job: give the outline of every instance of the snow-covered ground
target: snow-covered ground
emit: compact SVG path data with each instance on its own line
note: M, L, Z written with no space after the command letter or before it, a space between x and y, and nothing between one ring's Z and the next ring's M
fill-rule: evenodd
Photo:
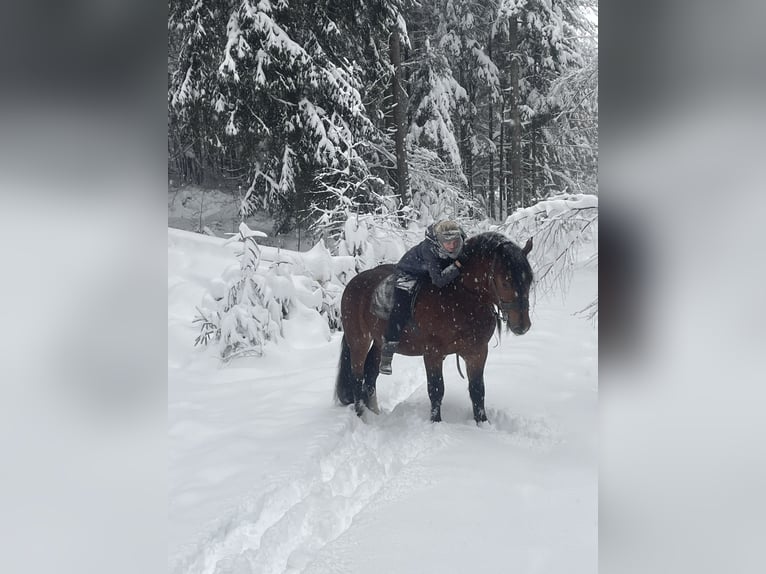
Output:
M332 394L340 346L340 333L326 338L322 330L299 318L286 322L287 339L268 346L264 357L241 359L222 367L213 348L192 347L198 329L190 323L206 289L234 260L232 247L223 247L222 240L170 229L168 235L168 314L169 567L175 573L334 573L595 572L597 568L598 413L597 408L597 331L593 324L572 314L590 303L597 291L597 267L577 267L567 299L536 300L531 331L518 338L509 333L492 343L485 373L487 410L491 425L479 429L473 421L467 383L458 376L453 356L445 361L445 394L440 425L430 423L424 368L420 357L394 357L394 375L377 380L382 415L358 419L350 409L333 405Z

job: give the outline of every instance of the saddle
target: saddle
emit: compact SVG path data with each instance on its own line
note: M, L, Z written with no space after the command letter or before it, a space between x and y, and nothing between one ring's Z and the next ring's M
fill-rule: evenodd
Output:
M370 305L372 313L378 317L387 320L390 316L393 306L393 299L395 284L396 274L392 273L380 282L375 289L372 296ZM414 309L418 294L422 284L419 282L414 286L411 311L414 315Z

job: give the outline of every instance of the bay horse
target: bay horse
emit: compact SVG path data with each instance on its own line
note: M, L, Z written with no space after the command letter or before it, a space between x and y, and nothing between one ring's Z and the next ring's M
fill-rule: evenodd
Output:
M484 404L484 369L488 353L488 344L495 330L501 326L496 307L511 332L522 336L531 326L529 314L529 293L534 276L526 255L533 249L531 237L522 249L500 233L486 232L467 239L461 259L461 274L448 285L438 289L428 280L417 295L412 319L402 332L397 354L423 357L427 375L431 422L441 422L441 405L444 393L442 365L446 356L455 353L466 362L474 418L477 424L487 420ZM372 301L375 290L381 282L394 272L395 265L385 264L359 273L346 285L341 301L341 320L344 332L334 396L341 405L354 404L356 412L360 417L366 408L379 414L376 388L383 337L387 323L372 311Z

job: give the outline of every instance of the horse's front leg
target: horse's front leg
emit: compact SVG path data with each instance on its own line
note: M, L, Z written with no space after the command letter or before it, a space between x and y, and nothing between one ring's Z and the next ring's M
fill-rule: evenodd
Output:
M485 345L484 348L470 354L463 355L466 365L469 382L469 393L473 407L473 413L476 423L487 422L487 418L484 403L485 392L484 377L484 369L488 353L488 349Z
M428 385L428 392L431 403L431 408L430 417L432 422L441 422L441 405L444 394L444 385L442 367L444 356L428 355L424 355L424 361L427 375Z

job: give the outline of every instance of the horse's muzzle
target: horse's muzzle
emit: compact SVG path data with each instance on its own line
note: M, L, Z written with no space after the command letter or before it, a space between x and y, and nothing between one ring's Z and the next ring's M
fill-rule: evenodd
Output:
M531 326L531 322L527 321L520 324L515 325L508 322L507 324L512 333L516 335L523 335L529 330Z

